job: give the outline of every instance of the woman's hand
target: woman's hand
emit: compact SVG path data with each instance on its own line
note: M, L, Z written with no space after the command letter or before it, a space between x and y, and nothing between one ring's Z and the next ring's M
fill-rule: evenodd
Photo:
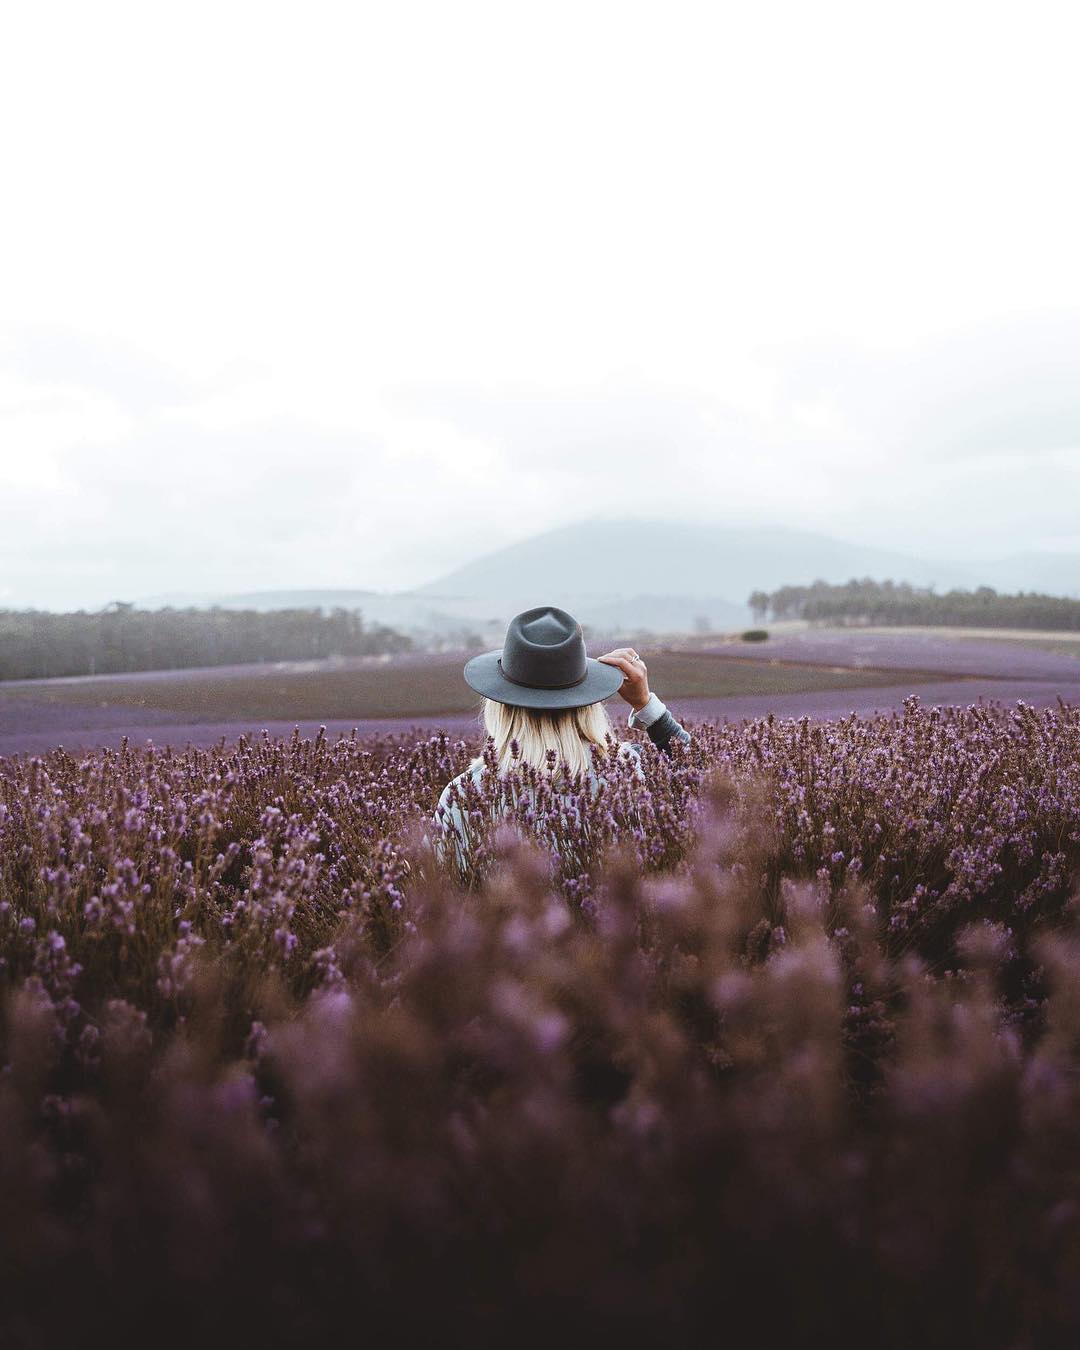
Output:
M624 680L617 693L637 711L644 707L650 697L646 665L633 648L617 648L595 659L617 666L626 674Z

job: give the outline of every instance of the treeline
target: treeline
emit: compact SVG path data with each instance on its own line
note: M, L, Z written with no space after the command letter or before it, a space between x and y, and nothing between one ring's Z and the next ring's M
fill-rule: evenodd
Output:
M1005 595L986 585L973 590L954 589L939 594L931 587L917 587L905 582L877 581L866 578L833 585L819 579L808 586L785 586L773 592L754 591L748 602L758 620L803 619L841 624L914 625L1080 630L1080 600L1029 592Z
M118 603L96 612L55 613L35 610L0 610L0 679L39 678L276 661L402 652L413 647L412 639L383 624L366 625L361 612L337 607L326 613L316 607L268 611L188 608L136 609L132 604Z

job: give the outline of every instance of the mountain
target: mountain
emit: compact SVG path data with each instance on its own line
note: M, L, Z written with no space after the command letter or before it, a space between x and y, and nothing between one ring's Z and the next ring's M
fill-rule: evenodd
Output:
M551 530L483 555L413 592L440 599L474 597L512 611L569 597L591 607L650 596L696 598L741 609L754 589L773 590L782 585L809 583L818 578L836 583L860 576L924 584L977 586L981 579L962 566L886 549L848 543L811 532L777 527L753 528L627 520L584 522Z
M139 600L140 606L185 605L264 609L343 606L362 610L368 623L385 623L424 641L500 643L509 617L535 605L556 604L572 612L594 634L686 632L702 627L719 630L743 627L752 619L746 601L751 592L822 579L833 583L867 577L947 588L991 585L1002 591L1038 589L1053 594L1080 594L1080 560L1064 555L1027 553L959 563L844 541L801 529L672 523L645 519L592 520L552 529L482 555L414 590L395 592L331 589L284 590L208 595L163 595Z

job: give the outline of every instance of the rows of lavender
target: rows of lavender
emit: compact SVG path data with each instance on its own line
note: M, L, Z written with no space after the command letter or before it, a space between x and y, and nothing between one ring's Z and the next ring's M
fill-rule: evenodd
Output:
M384 1344L495 1343L675 1342L752 1321L755 1344L934 1346L963 1341L1010 1349L1074 1343L1080 1317L1080 709L923 709L914 697L894 717L688 725L694 740L664 756L644 740L646 783L612 759L596 793L581 779L550 786L530 768L462 794L470 828L469 868L459 873L430 817L442 789L482 746L452 737L256 740L210 751L132 750L0 760L0 1261L0 1344L33 1347L89 1341L295 1345L353 1326Z

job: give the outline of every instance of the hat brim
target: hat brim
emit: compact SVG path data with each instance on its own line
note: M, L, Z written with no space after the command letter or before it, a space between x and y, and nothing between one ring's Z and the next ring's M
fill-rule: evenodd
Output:
M562 689L547 689L521 685L506 678L498 663L503 652L500 648L473 657L466 664L463 672L466 683L474 690L497 702L517 706L539 709L566 709L585 706L602 701L618 691L627 675L620 667L586 657L587 671L581 683Z

